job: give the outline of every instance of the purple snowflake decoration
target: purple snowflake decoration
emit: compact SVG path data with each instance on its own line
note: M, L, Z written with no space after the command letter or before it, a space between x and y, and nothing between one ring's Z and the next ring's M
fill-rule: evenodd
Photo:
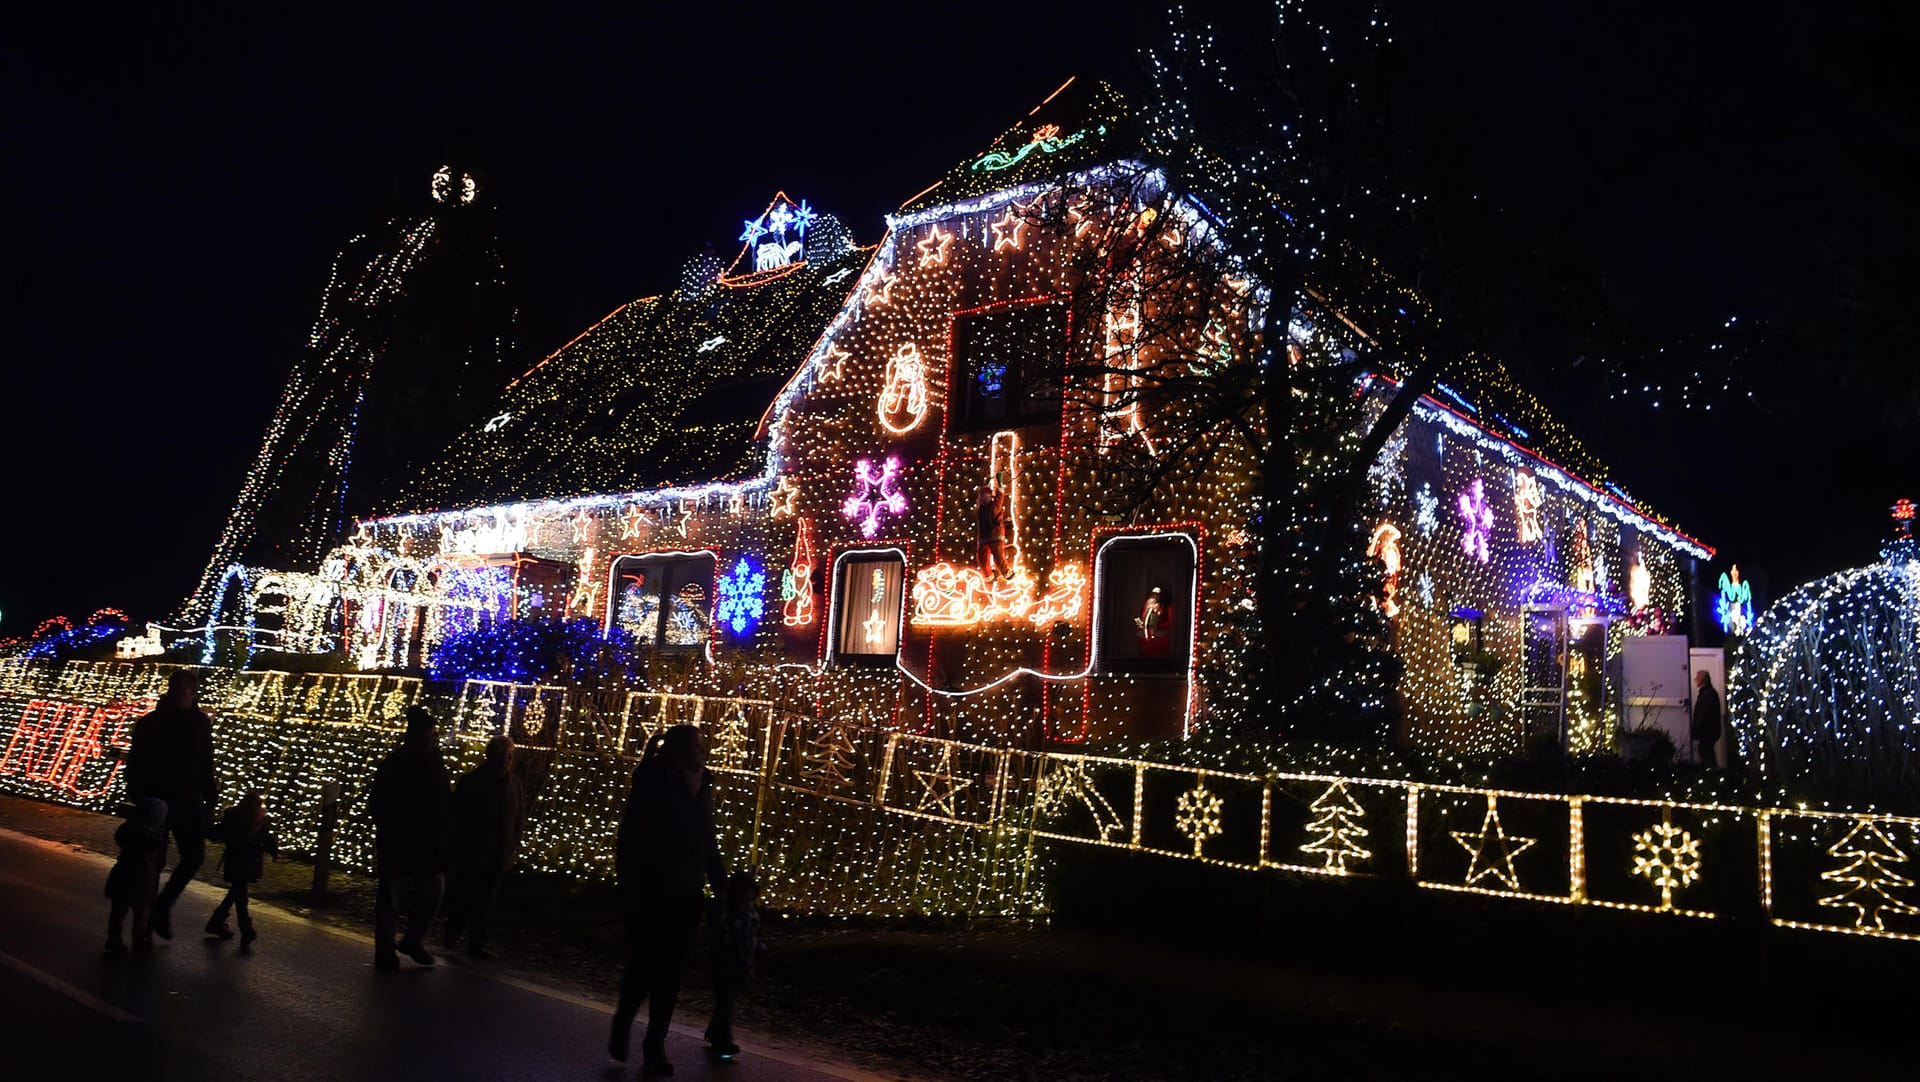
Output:
M902 515L908 510L907 498L895 489L900 467L898 458L889 456L877 472L868 459L857 460L853 468L854 478L859 490L846 498L842 508L844 517L859 521L863 536L870 539L878 535L883 514Z
M1469 489L1458 496L1459 513L1463 521L1462 545L1465 552L1476 557L1482 564L1489 561L1488 542L1494 523L1494 514L1485 497L1483 478L1475 477Z

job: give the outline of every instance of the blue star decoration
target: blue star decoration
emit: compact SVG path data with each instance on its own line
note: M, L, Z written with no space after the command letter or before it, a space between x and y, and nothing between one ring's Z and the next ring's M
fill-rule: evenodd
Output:
M763 612L766 577L764 570L750 556L742 555L729 573L718 582L715 619L736 638L748 638L759 624Z
M766 216L764 214L758 218L744 221L745 227L740 239L747 244L752 244L768 232L763 223Z
M803 199L793 213L793 221L800 237L804 238L807 230L817 216L817 212L810 208L807 200Z

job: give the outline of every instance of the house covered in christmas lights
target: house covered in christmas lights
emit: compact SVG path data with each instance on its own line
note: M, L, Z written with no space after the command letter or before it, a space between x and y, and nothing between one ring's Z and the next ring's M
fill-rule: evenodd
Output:
M1196 404L1154 395L1128 373L1165 363L1210 373L1258 363L1262 336L1286 333L1294 364L1359 348L1364 331L1334 307L1268 320L1263 289L1225 263L1210 281L1162 290L1151 268L1190 249L1219 249L1220 222L1131 154L1124 107L1103 86L1071 86L892 216L878 245L855 248L837 223L783 194L745 227L734 263L695 259L673 293L626 304L507 386L496 409L411 482L406 508L365 520L317 572L246 571L212 624L251 622L280 650L341 650L364 668L421 666L449 634L516 616L587 617L632 635L662 663L656 681L694 690L726 677L799 710L866 725L1025 745L1182 736L1216 706L1225 628L1246 597L1226 577L1247 560L1258 460L1207 431ZM1390 438L1371 473L1369 559L1379 562L1379 606L1405 670L1399 688L1409 742L1457 749L1512 746L1528 722L1557 726L1575 746L1598 742L1608 641L1679 617L1704 548L1604 482L1577 450L1543 437L1550 418L1510 390L1439 384ZM1124 516L1105 497L1115 461L1170 461ZM1381 373L1360 389L1376 412L1396 385ZM1170 460L1197 437L1219 445L1205 459Z

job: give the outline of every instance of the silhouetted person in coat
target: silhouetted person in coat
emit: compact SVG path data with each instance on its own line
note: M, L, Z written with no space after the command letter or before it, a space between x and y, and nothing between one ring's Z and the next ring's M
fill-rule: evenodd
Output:
M487 743L484 762L458 779L453 792L454 831L445 941L446 949L454 950L463 934L467 936L469 957L487 959L487 931L502 879L515 860L524 820L523 789L511 769L513 746L510 737L498 736Z
M223 843L222 873L229 886L227 894L212 913L206 927L206 935L221 939L233 939L235 934L227 922L230 911L236 916L240 931L240 944L244 951L258 938L249 912L249 885L263 877L265 854L278 855L278 844L269 827L262 793L249 792L238 805L228 811L209 833L209 839Z
M665 1058L665 1042L677 996L679 982L698 924L703 879L720 895L727 880L715 836L711 774L705 769L706 749L698 729L681 724L654 738L637 768L617 836L616 881L627 929L628 950L608 1050L615 1060L627 1059L632 1022L643 999L650 1002L649 1020L643 1041L643 1075L671 1075L673 1067Z
M211 721L196 705L198 678L193 671L181 669L169 674L167 689L154 710L136 721L125 766L128 799L137 802L151 797L165 802L168 809L167 827L180 853L170 876L153 901L149 917L153 934L171 939L171 909L205 859L205 837L219 795L214 768Z
M376 832L375 965L382 972L399 968L394 935L403 894L406 902L406 931L397 949L422 966L436 963L423 941L443 895L451 822L451 803L448 774L442 763L435 720L425 709L416 705L406 711L407 728L401 743L379 764L367 804Z
M129 951L121 933L128 916L133 918L133 949L147 951L153 946L150 924L151 905L159 890L159 878L165 860L168 810L163 800L146 797L135 804L126 820L116 831L114 839L119 848L118 857L108 876L105 893L111 902L108 933L105 948L109 954L124 955Z
M1712 684L1710 674L1704 669L1696 673L1696 690L1693 703L1690 732L1697 760L1704 766L1712 767L1717 765L1716 748L1722 732L1722 704L1720 696Z

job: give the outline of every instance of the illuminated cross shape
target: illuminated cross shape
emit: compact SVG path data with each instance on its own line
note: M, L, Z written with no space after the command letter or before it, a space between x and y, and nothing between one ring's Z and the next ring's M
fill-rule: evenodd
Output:
M504 412L491 418L485 423L483 430L487 432L493 432L501 430L514 418L510 412Z
M1462 536L1462 547L1467 554L1475 556L1482 564L1489 560L1488 542L1494 523L1494 514L1486 499L1483 479L1476 476L1467 490L1458 496L1458 510L1463 523Z
M706 353L717 349L729 340L723 335L716 335L701 342L697 348L697 352Z
M906 497L895 489L901 467L897 457L889 456L876 471L869 459L858 459L853 466L854 479L860 490L849 495L843 503L843 517L859 521L862 534L870 539L877 535L884 515L902 515L909 509Z

